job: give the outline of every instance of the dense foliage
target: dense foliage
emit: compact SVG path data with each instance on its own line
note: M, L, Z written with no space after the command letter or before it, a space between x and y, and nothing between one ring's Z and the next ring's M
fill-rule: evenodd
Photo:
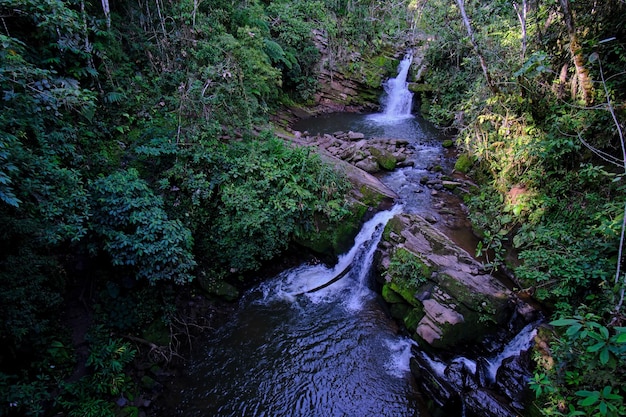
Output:
M537 395L536 406L545 415L624 416L626 349L624 321L624 289L626 285L622 252L623 247L626 159L624 132L625 108L626 29L622 18L626 5L620 1L597 2L561 0L557 2L531 1L514 2L457 0L418 2L421 12L420 27L435 36L426 55L430 69L426 79L437 87L432 95L423 97L423 112L441 124L458 130L465 161L473 162L473 174L482 185L468 200L473 224L484 236L479 250L488 256L494 268L505 265L514 271L520 289L530 292L554 311L553 361L542 358L532 385Z
M284 251L294 240L304 241L323 227L339 224L347 214L347 180L308 151L287 145L270 133L269 116L282 103L311 101L317 89L315 69L320 55L313 38L316 31L323 31L338 62L350 49L342 37L350 35L362 46L374 41L382 48L379 32L393 33L404 27L375 2L302 1L174 1L0 0L0 311L0 415L38 416L61 412L69 416L115 416L125 407L126 416L138 412L128 405L141 383L128 372L140 349L157 364L172 358L190 326L175 307L178 294L186 291L213 290L243 283L249 273ZM88 354L79 354L74 338L83 336L86 329L68 327L77 308L86 319Z

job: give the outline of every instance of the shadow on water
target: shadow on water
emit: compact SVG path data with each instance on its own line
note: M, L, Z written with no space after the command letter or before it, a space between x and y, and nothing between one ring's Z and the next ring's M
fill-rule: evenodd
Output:
M286 271L247 293L231 322L211 336L193 358L185 373L177 382L179 395L171 400L177 403L178 415L188 417L213 416L308 416L321 417L330 416L424 417L419 393L409 369L412 341L398 333L397 325L387 316L376 293L369 288L371 264L374 250L381 236L384 223L392 216L393 212L381 212L366 224L356 239L354 249L340 258L335 269L321 265L303 265ZM347 263L354 265L341 281L312 293L302 294L302 289L317 287Z

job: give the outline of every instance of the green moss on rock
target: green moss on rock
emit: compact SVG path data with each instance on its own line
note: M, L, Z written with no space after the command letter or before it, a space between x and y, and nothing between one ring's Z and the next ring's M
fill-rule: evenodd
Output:
M392 304L403 303L405 302L403 297L392 289L390 284L388 283L387 283L383 285L382 290L382 296L384 300L388 303Z
M469 155L465 154L460 154L462 155L459 155L455 164L455 170L460 172L462 173L466 173L470 170L473 165L473 160Z
M424 313L423 308L417 307L411 310L404 318L403 321L407 329L414 331L417 327L420 320L424 317Z
M404 318L410 313L413 307L405 303L397 303L395 304L391 304L389 308L390 313L393 318L400 321L404 322Z
M331 225L325 224L319 224L316 230L296 239L297 243L319 254L334 256L344 252L352 246L354 237L358 232L362 221L370 205L362 203L354 203L350 209L351 213L340 222Z
M209 295L220 298L227 301L234 301L239 298L239 292L236 287L224 281L222 277L219 277L209 272L203 272L198 275L197 280L201 288Z
M381 169L390 171L396 168L397 161L396 157L391 153L385 150L374 147L370 147L369 150L371 154Z

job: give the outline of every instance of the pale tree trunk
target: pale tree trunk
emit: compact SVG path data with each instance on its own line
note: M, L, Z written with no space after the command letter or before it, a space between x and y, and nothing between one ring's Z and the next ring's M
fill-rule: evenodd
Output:
M464 0L455 0L458 6L471 43L476 54L478 58L485 78L488 86L493 94L498 94L499 90L492 80L484 57L481 52L479 47L475 39L474 33L472 28L471 23L467 15L464 5Z
M513 3L514 8L517 14L518 18L520 22L522 35L522 50L521 57L523 61L525 58L527 46L527 14L528 6L526 0L522 0L521 8L517 3Z
M105 15L106 21L107 29L110 29L111 25L110 9L109 4L109 0L101 0L103 10Z
M584 59L576 31L574 19L571 9L569 0L559 0L562 12L567 29L569 38L569 48L573 63L575 67L578 84L578 87L586 104L589 105L593 103L593 85L587 69L584 64Z

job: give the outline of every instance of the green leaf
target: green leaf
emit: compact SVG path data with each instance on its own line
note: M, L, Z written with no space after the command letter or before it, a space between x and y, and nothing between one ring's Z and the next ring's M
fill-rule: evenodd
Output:
M598 401L600 397L600 393L597 391L590 391L582 390L582 391L575 392L577 396L584 397L584 399L579 401L580 406L590 406L594 404Z
M583 327L582 324L578 323L576 323L569 328L567 329L566 334L568 336L572 336L579 332L582 327Z
M609 339L609 332L607 328L603 326L602 326L599 328L600 332L604 338L605 339Z
M575 324L579 324L579 321L575 319L560 319L550 322L551 325L556 326L570 326Z
M607 364L610 358L610 353L608 349L605 349L601 351L600 356L600 361L603 365Z
M587 351L590 352L596 352L603 348L607 344L604 342L599 342L592 346L587 348Z

